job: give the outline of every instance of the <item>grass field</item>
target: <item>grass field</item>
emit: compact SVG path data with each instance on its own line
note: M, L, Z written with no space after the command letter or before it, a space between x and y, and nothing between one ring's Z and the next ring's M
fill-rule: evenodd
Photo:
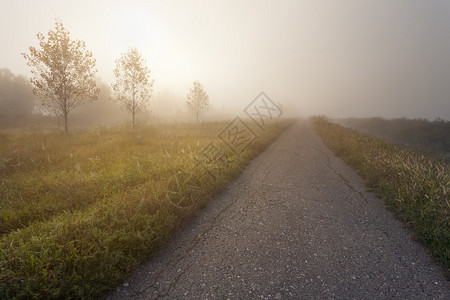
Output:
M131 130L122 128L78 131L66 136L56 132L16 131L4 131L0 133L0 298L97 298L112 290L134 270L138 264L149 257L170 238L171 234L230 182L250 160L272 142L292 122L285 120L269 125L265 135L261 136L239 156L231 156L214 177L205 172L196 159L210 142L219 143L218 134L227 126L226 122L207 123L200 126L186 124L180 125L163 125Z
M427 247L436 260L442 264L450 275L450 205L449 201L450 187L450 165L445 160L432 157L410 150L401 148L365 134L332 123L323 117L313 117L312 121L316 130L326 144L336 155L340 156L366 180L370 188L374 191L396 212L398 216L413 227L418 237Z

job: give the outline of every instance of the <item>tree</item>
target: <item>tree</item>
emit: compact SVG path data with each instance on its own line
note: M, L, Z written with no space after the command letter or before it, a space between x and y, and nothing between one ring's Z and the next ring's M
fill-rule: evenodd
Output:
M48 32L48 39L42 33L38 33L37 37L39 41L39 48L29 47L30 52L21 54L28 60L28 64L32 69L32 76L30 80L34 87L32 92L42 98L42 104L51 111L57 114L62 114L64 118L65 132L68 133L68 115L71 111L79 106L96 100L99 92L94 77L96 72L95 65L96 61L93 57L91 52L87 50L85 42L81 40L71 40L70 33L66 30L61 21L55 20L55 29Z
M194 81L193 84L193 88L189 90L189 92L187 95L187 104L189 109L195 114L197 123L198 123L199 114L201 113L209 110L209 97L205 91L204 92L204 88L199 81Z
M141 54L136 48L129 48L127 52L122 54L120 58L116 62L116 67L114 71L116 82L112 85L114 93L114 100L119 103L132 114L133 126L135 128L135 120L136 114L146 108L150 101L154 80L150 80L150 70L146 65L146 61Z

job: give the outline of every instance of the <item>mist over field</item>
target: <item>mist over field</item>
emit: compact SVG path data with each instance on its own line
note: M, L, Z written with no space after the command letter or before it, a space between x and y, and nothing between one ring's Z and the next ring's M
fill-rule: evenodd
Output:
M235 117L262 91L282 107L286 116L303 116L321 114L336 117L364 117L450 119L450 3L445 1L227 1L44 1L1 1L4 8L0 24L2 43L0 50L0 125L19 126L30 122L20 121L32 113L36 123L36 113L42 112L39 99L32 95L29 80L30 70L21 54L37 44L36 33L46 34L53 26L55 19L61 20L73 38L84 40L96 60L97 80L100 93L97 102L78 107L69 115L69 121L76 125L110 125L129 121L130 117L111 99L115 60L130 47L136 47L143 55L151 72L150 77L155 80L151 100L146 110L138 114L138 120L152 123L170 120L193 121L186 107L186 95L195 79L202 83L210 98L210 110L201 117L205 120Z
M441 299L449 294L450 241L450 1L446 0L243 0L78 0L0 0L0 299L151 299L262 298L266 299L355 298Z

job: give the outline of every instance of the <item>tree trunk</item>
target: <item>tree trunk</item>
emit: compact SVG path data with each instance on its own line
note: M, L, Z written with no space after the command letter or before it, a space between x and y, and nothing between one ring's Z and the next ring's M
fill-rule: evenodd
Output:
M135 128L135 111L133 111L132 114L132 118L133 120L132 119L133 124L133 128Z
M196 115L196 121L198 125L198 121L199 113L197 110Z
M65 132L67 135L68 131L68 112L64 112L64 118Z

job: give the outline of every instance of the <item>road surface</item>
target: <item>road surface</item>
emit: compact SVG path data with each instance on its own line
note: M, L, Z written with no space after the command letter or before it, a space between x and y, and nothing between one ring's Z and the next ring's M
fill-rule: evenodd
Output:
M378 299L382 298L411 299L450 299L450 283L446 279L441 268L430 259L424 247L414 240L411 230L393 216L379 199L366 191L363 181L347 166L327 149L311 127L306 121L299 121L286 130L275 143L257 158L253 160L238 178L220 195L214 198L207 207L187 226L175 235L172 241L149 261L141 266L127 282L123 283L108 299L325 299L333 298L346 299Z

